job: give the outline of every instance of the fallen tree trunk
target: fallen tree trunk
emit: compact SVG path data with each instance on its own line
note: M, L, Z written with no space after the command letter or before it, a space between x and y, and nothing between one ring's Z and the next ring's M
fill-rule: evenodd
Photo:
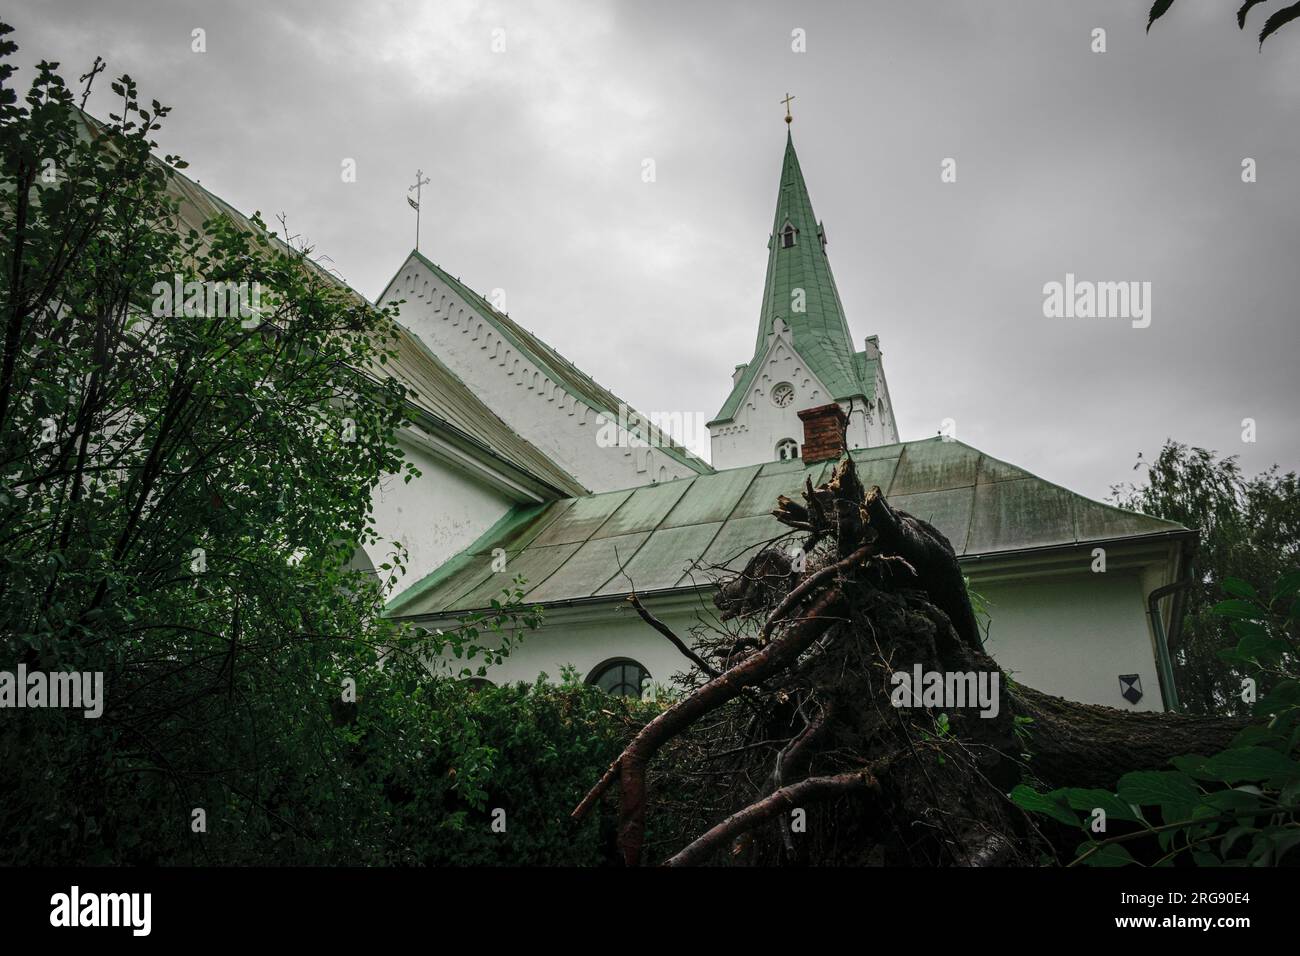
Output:
M1235 736L1248 722L1247 718L1199 717L1156 712L1126 712L1107 707L1066 700L1020 685L1011 693L1017 713L1034 719L1035 771L1038 778L1051 787L1070 786L1112 789L1121 775L1134 769L1160 769L1173 757L1194 752L1209 753L1228 748Z
M716 600L725 617L746 624L739 637L720 634L699 639L692 653L717 664L695 672L693 690L641 730L573 813L581 819L613 784L619 782L619 850L625 865L641 863L648 803L646 777L651 760L664 748L682 747L673 772L698 777L732 809L722 820L683 838L670 864L706 862L728 843L732 862L759 864L808 862L979 865L1036 862L1053 849L1051 840L1007 795L1018 782L1109 789L1129 770L1162 768L1173 755L1226 748L1245 721L1131 712L1068 701L1010 682L985 652L957 558L949 542L930 524L890 506L878 488L863 490L847 457L823 487L806 486L802 504L781 496L773 515L806 536L801 563L774 549L765 550L721 589ZM929 707L899 676L919 669L970 689L992 690L997 696ZM800 813L808 829L797 845L782 814ZM746 708L732 705L744 691Z

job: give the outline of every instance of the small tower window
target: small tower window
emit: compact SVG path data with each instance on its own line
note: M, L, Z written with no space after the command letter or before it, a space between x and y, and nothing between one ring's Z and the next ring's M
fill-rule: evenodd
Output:
M799 458L799 448L798 443L793 439L787 438L777 442L776 449L777 460L782 461L797 459Z
M791 223L787 223L781 233L782 239L782 248L792 248L795 244L796 231Z

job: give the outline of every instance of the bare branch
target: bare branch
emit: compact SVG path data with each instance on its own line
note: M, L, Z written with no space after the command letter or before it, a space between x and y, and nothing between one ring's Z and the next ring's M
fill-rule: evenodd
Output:
M719 676L719 672L691 650L669 627L655 617L644 605L634 590L628 595L626 599L645 622L668 639L680 652L711 677L715 678Z
M830 799L850 793L879 789L879 783L868 768L857 771L822 777L813 777L780 789L734 814L716 825L666 862L665 866L688 866L698 864L721 845L780 813L809 801Z

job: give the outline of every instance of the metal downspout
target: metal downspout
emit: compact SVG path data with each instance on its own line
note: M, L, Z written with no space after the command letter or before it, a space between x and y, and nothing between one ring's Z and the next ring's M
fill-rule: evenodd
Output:
M1186 589L1191 585L1190 565L1185 563L1181 580L1158 588L1151 592L1147 600L1149 614L1155 636L1162 696L1166 709L1173 712L1182 712L1175 687L1172 660L1164 627L1158 607L1160 601L1165 597Z

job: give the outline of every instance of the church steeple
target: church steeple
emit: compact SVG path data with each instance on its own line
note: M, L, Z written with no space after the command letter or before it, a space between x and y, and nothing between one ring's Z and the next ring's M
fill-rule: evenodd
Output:
M753 357L747 367L737 375L733 389L713 425L732 420L747 396L760 386L759 368L775 333L784 333L803 362L829 394L821 395L821 401L874 398L874 388L867 378L865 356L855 350L827 256L825 230L816 218L791 135L788 130L772 230L769 237L767 270Z
M861 391L853 367L854 347L827 256L824 227L816 218L790 133L788 132L772 233L769 239L769 257L755 355L759 356L778 318L789 328L795 348L836 399L848 399Z

